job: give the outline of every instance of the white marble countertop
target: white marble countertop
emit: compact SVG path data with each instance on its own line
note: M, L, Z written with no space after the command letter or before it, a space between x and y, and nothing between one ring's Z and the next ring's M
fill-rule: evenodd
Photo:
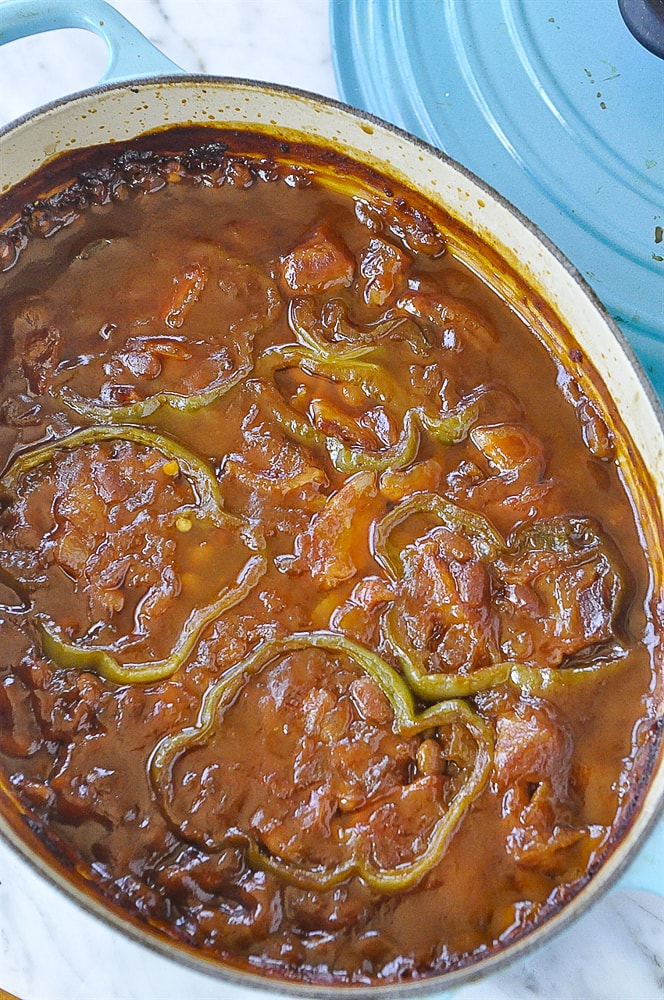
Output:
M4 988L24 1000L216 1000L258 1000L267 994L238 987L177 966L171 961L146 950L83 911L34 872L13 850L0 842L0 997ZM250 78L289 85L334 97L338 96L330 52L327 0L113 0L113 4L185 71ZM600 899L577 923L544 947L508 969L457 991L458 1000L533 1000L658 1000L664 996L664 901L651 893L615 889ZM98 38L77 30L12 43L0 52L0 127L39 105L63 95L95 84L105 67L105 48Z

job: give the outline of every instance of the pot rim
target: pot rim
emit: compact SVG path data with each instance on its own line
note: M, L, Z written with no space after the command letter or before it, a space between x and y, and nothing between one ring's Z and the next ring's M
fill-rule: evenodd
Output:
M664 831L664 756L661 738L643 797L630 822L596 872L584 879L584 884L568 901L513 943L493 951L469 965L412 982L384 985L317 983L298 982L242 970L202 955L169 940L145 925L133 923L93 896L85 893L67 875L32 851L0 813L0 835L40 874L96 918L169 959L229 982L277 994L310 997L406 997L436 993L478 980L508 966L538 948L572 924L601 896L616 886L659 823ZM287 98L321 106L378 130L446 165L489 198L527 230L574 283L612 335L646 399L664 442L664 409L630 343L584 277L555 244L532 221L487 182L431 144L378 117L336 99L295 87L242 78L178 72L172 74L140 76L97 84L45 104L0 127L0 145L10 137L58 113L71 111L79 102L126 91L139 96L142 91L165 87L243 89L282 100ZM272 127L254 120L245 130L279 133L279 123ZM66 154L64 147L51 155L34 171ZM0 199L34 170L1 189ZM178 128L191 122L183 114L183 120L169 122L165 128ZM379 160L381 172L389 175L393 164ZM108 136L100 136L89 146L108 145ZM323 138L318 134L310 137L312 145L323 145ZM348 157L357 158L355 147L348 147ZM222 118L213 123L195 122L225 127ZM415 179L409 186L420 192ZM149 134L150 129L135 135ZM497 250L503 255L502 243Z

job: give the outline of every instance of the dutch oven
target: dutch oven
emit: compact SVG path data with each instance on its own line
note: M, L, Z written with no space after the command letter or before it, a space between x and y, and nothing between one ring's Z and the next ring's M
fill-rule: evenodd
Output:
M8 0L0 5L0 43L51 29L70 27L90 29L105 41L111 58L100 85L42 108L0 130L0 195L6 194L28 176L65 152L111 141L125 141L167 126L216 123L241 130L264 130L273 135L325 145L406 184L432 202L444 205L450 214L494 247L574 333L581 350L592 360L652 477L660 509L664 508L664 426L658 401L622 334L582 278L541 232L487 185L435 149L392 126L348 106L301 91L246 80L188 75L154 48L135 28L102 0L61 0L57 3ZM664 892L664 867L655 862L664 855L664 753L660 742L659 755L638 812L620 844L586 886L552 918L517 943L465 970L447 974L444 983L434 980L412 984L414 992L439 992L493 971L536 947L566 926L603 893L620 885ZM217 967L205 959L179 955L177 947L125 923L26 846L18 824L0 816L0 833L44 875L98 916L150 946L213 973L230 976L233 982L312 995L334 992L334 988L282 985ZM405 989L378 987L367 992L384 995ZM660 676L660 716L664 681Z

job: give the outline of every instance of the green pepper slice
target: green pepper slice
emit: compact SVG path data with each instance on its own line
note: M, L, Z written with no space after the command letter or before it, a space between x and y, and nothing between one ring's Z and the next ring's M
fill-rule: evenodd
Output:
M414 461L418 452L422 432L426 432L440 444L449 445L462 441L477 420L479 400L473 396L452 410L433 413L422 406L412 407L405 412L399 440L393 445L379 450L370 450L333 438L329 439L328 446L333 463L339 471L350 473L364 469L380 472L406 467Z
M552 668L537 667L512 660L501 660L469 672L458 671L440 674L428 672L422 656L409 644L398 638L399 632L394 622L396 612L393 605L384 616L384 634L410 688L424 702L435 702L440 700L465 698L503 684L509 684L524 692L543 694L565 691L570 687L594 682L611 677L623 668L624 653L616 650L615 655L591 664Z
M140 427L129 425L120 427L101 425L94 425L73 432L63 437L49 441L35 448L21 452L16 456L1 480L8 489L15 490L21 478L38 467L53 460L58 451L63 449L72 450L80 447L105 441L123 440L154 449L171 461L175 461L193 488L197 502L191 509L198 516L207 517L216 525L233 529L246 529L244 519L225 510L219 484L212 468L202 459L171 437Z
M243 599L266 571L267 563L264 555L258 553L248 560L235 583L223 588L216 599L205 607L193 610L184 626L174 649L165 659L139 664L121 664L110 648L68 642L43 616L37 621L44 653L60 667L69 669L90 670L116 683L150 683L170 677L189 657L202 630L217 617ZM71 450L104 441L124 440L154 449L175 463L192 487L196 498L196 504L179 508L179 512L190 510L195 516L209 518L214 525L240 533L247 546L255 549L257 545L244 518L231 514L225 510L219 484L212 469L206 462L171 438L144 428L131 425L120 427L102 425L88 427L18 454L1 480L6 488L14 491L23 477L53 459L61 449Z
M107 405L85 397L69 387L65 387L54 393L55 397L81 416L91 420L120 424L149 417L161 406L166 406L181 412L190 413L207 406L226 395L249 375L253 367L253 361L250 355L246 354L237 368L230 377L226 378L221 375L204 390L184 395L171 390L166 390L152 394L144 399L125 404Z
M422 655L408 643L399 637L399 631L395 623L396 609L393 604L384 616L384 634L410 688L422 701L433 702L445 699L453 699L466 698L486 689L506 683L512 676L512 670L517 665L510 661L501 661L469 672L457 671L449 673L429 673Z
M315 429L307 417L288 404L269 377L286 368L299 367L304 371L336 381L342 380L361 387L368 397L385 401L387 395L393 399L398 397L398 390L383 372L382 383L378 377L379 367L370 363L327 356L321 358L316 351L307 347L288 345L267 350L256 362L255 377L247 382L247 388L267 401L273 416L284 431L304 445L326 446L332 464L338 471L348 474L364 470L379 472L405 467L413 462L417 456L422 432L426 432L442 444L449 445L464 439L478 418L481 401L495 388L483 385L451 410L434 413L423 406L412 407L405 412L400 437L394 445L374 450L350 443L332 435L326 435Z
M249 593L265 573L267 566L265 556L253 555L245 565L235 583L222 589L217 598L205 607L193 609L171 653L167 658L140 663L121 663L109 648L88 646L68 641L42 616L37 621L43 653L59 668L93 672L117 685L136 684L152 684L169 678L184 665L192 653L203 630L223 613L241 602Z
M381 347L383 341L396 331L411 321L404 315L387 314L380 320L369 325L363 329L355 328L346 317L347 309L344 303L339 300L332 300L325 304L327 309L335 311L328 325L315 312L311 300L304 298L295 298L289 304L288 319L290 327L301 345L315 352L321 359L343 361L353 360ZM332 341L325 336L325 329L331 327L333 333L345 337L345 341ZM422 339L421 331L415 327Z
M197 724L164 738L154 750L150 765L151 781L166 816L175 823L169 812L174 797L173 770L176 759L189 749L203 745L215 731L220 707L229 704L249 678L277 659L294 651L315 648L346 655L377 683L389 701L394 713L393 731L408 735L461 720L476 741L477 751L472 772L435 824L426 848L416 860L390 869L380 868L366 857L355 854L334 869L293 865L265 852L253 838L235 833L220 839L245 842L250 861L258 868L272 872L288 883L307 889L326 890L355 875L380 892L389 893L402 891L418 883L441 859L466 810L487 784L493 760L493 740L488 726L463 700L448 700L428 707L421 712L416 710L412 692L401 676L378 654L341 634L322 630L305 633L295 633L284 638L266 640L230 669L208 689L203 701Z
M506 549L506 542L484 515L460 507L440 494L429 492L415 493L401 501L379 521L374 530L373 553L377 560L393 579L398 580L402 569L399 552L390 540L392 532L412 516L425 513L435 516L441 525L462 535L470 541L479 558L493 559Z
M336 382L342 382L360 387L368 397L380 401L385 401L390 392L390 381L379 365L354 358L343 359L336 357L321 356L317 350L305 346L290 344L267 348L255 361L255 375L259 378L273 377L277 372L292 368L299 368L306 373Z
M445 526L461 534L470 541L479 558L494 562L511 554L548 551L573 556L581 545L591 549L602 546L602 540L590 522L585 519L554 519L526 525L507 543L483 515L459 507L438 494L421 492L402 501L377 524L374 533L374 557L394 581L398 581L402 568L399 550L391 541L391 533L410 517L419 513L431 513ZM625 653L618 643L606 655L599 656L594 663L572 663L565 667L542 668L512 660L499 659L481 668L444 673L429 673L424 656L408 642L398 624L398 607L393 603L382 618L384 635L412 691L426 703L448 698L464 698L500 684L510 683L522 690L534 692L552 692L609 675L621 668ZM622 578L618 569L614 567L620 597L622 593Z
M508 682L523 691L544 695L568 690L570 686L577 687L587 684L604 682L624 670L626 653L616 648L614 655L586 665L573 665L555 668L540 668L521 663L512 663Z

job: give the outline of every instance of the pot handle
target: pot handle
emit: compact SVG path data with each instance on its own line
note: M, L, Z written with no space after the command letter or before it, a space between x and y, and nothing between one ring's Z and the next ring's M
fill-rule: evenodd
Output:
M636 856L622 875L617 886L622 889L633 889L650 891L664 897L664 815L661 815L658 819L639 850Z
M128 20L104 0L3 0L0 4L0 45L24 37L52 30L66 28L80 28L94 32L105 42L109 55L107 67L99 82L104 85L138 77L182 74L184 70L164 55Z

